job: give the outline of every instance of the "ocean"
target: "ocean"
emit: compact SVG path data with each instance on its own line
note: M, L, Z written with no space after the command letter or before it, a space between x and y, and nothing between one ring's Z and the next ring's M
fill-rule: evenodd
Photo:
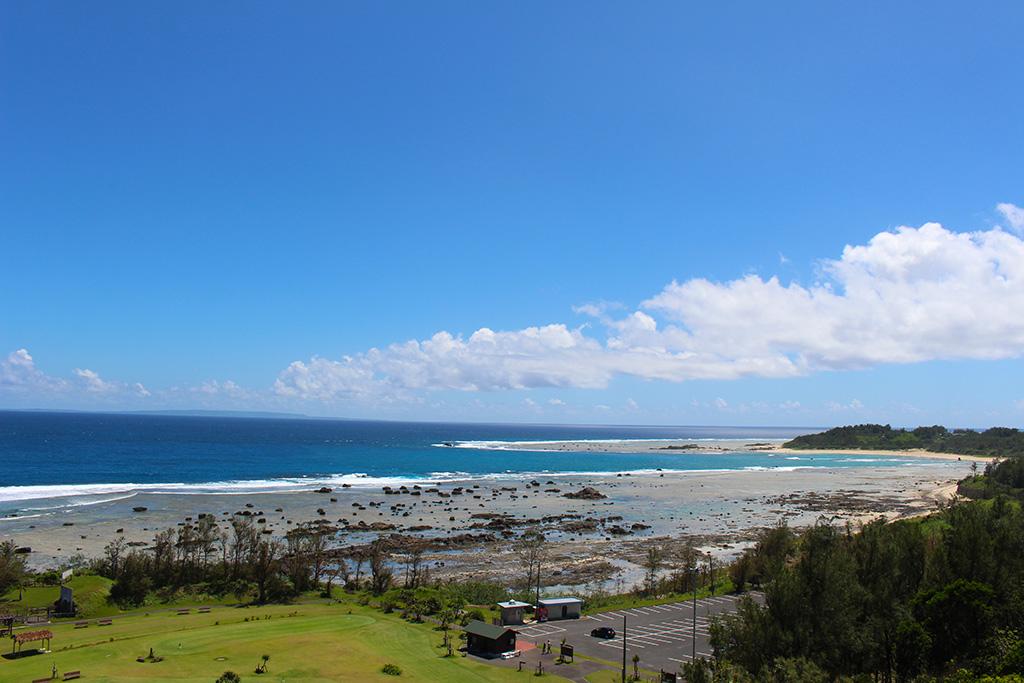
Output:
M507 424L455 424L274 418L198 417L155 415L0 411L0 514L33 500L83 496L94 497L139 492L170 493L242 493L307 488L313 484L375 486L398 481L520 476L532 473L592 473L730 470L808 467L874 467L880 459L822 455L811 457L752 452L720 453L594 453L506 450L501 444L511 441L654 439L755 441L786 439L815 429L764 427L517 425Z

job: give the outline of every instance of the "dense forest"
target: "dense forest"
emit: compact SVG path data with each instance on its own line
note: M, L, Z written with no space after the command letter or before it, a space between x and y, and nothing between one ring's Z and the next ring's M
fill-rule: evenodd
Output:
M1013 428L995 427L982 431L960 429L950 430L942 426L923 426L912 430L894 429L890 425L865 424L833 428L824 432L800 436L784 444L786 448L803 449L859 449L900 450L918 449L986 457L1024 456L1024 432Z
M965 681L994 676L1017 682L1024 673L1024 516L1020 502L1003 494L987 500L954 503L931 517L890 522L878 520L857 531L822 523L798 534L784 525L770 530L730 568L734 586L763 589L764 605L747 599L738 613L715 624L712 630L716 664L690 667L690 680L833 680L843 677L899 682L936 677ZM1024 459L1012 458L989 467L986 475L970 478L979 481L999 477L1011 482L1022 477Z

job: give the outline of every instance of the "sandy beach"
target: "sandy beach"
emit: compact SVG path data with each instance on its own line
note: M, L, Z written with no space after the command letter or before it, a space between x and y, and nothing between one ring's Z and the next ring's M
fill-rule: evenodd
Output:
M195 521L200 514L211 514L226 531L233 516L253 517L268 536L279 537L300 522L324 518L339 527L337 546L364 545L381 534L393 539L396 549L423 544L436 574L512 579L513 564L501 558L514 547L514 539L528 528L542 529L550 542L556 580L567 585L632 585L644 550L651 543L680 547L688 542L725 560L750 543L760 530L783 521L797 527L812 524L820 518L856 523L880 516L899 517L930 512L955 491L955 482L969 474L969 462L934 457L909 464L851 468L791 467L751 471L665 472L574 475L411 483L388 494L378 486L263 493L138 493L111 500L49 501L50 509L30 509L0 520L0 535L32 550L27 557L34 567L58 567L73 556L98 557L109 540L122 535L133 547L146 548L156 532ZM567 498L588 487L598 493L591 498Z
M737 452L768 452L784 454L812 455L816 454L829 455L889 456L949 460L989 462L991 458L952 453L934 452L921 449L894 450L874 449L797 449L784 447L781 440L743 440L737 439L721 440L651 439L624 439L616 440L538 441L503 441L465 442L454 444L455 447L489 448L498 450L547 451L593 453L685 452L696 453Z

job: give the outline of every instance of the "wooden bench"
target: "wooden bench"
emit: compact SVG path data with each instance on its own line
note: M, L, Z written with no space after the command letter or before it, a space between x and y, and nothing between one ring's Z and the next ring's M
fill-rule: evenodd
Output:
M100 626L112 625L112 619L110 618L106 618L98 620L97 624Z
M202 614L207 614L211 612L211 608L209 607L199 607L198 612Z
M63 674L63 681L67 681L81 678L81 672L76 670L77 671L68 671Z
M77 629L81 628L85 628L89 626L89 622L87 621L77 621L79 622L75 622L74 628Z
M187 608L183 609L178 609L177 612L178 615L186 615L191 613L191 609L190 608Z
M48 683L53 680L49 676L45 678L35 679L31 682L33 683Z

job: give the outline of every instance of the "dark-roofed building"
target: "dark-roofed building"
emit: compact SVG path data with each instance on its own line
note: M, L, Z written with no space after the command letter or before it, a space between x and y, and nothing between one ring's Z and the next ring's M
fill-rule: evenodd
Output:
M496 657L516 649L516 631L502 626L490 624L476 620L472 620L464 628L467 638L467 653L485 657Z

